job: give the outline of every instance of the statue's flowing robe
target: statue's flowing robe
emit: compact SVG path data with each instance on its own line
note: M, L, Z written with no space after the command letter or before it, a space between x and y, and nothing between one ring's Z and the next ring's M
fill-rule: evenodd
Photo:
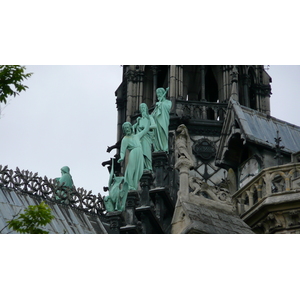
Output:
M61 184L63 184L63 187L57 191L56 192L56 198L57 200L66 198L67 194L64 190L72 188L74 184L73 183L72 177L69 172L71 172L70 171L69 167L66 166L61 168L62 174L63 175L59 178L56 178L57 181Z
M144 169L147 170L152 170L152 145L154 132L151 128L148 133L144 135L141 139L141 143L144 157ZM146 126L147 123L150 122L150 128L155 126L155 124L154 120L152 116L149 116L150 119L142 118L139 121L136 127L136 129L137 133L141 132Z
M155 136L153 143L154 151L163 151L168 152L168 140L169 122L170 116L169 116L172 105L171 101L164 98L161 101L157 102L156 107L152 115L157 126L154 136Z
M61 170L63 174L62 173L62 177L59 178L59 181L61 184L64 183L64 186L72 188L71 187L73 186L73 182L72 177L69 172L70 172L70 169L66 166L64 167L62 167Z
M143 173L144 165L144 159L143 152L139 136L133 134L129 136L125 136L122 140L121 145L120 157L124 157L127 148L129 151L128 163L125 172L124 177L129 186L129 190L137 190L139 181Z
M127 182L124 182L124 177L118 177L114 176L113 179L110 184L109 189L109 195L104 197L104 202L106 210L110 212L115 211L124 211L128 192L128 186Z

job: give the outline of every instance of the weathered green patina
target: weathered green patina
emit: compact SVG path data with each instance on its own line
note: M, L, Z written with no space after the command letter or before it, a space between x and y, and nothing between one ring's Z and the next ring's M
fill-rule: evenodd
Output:
M127 164L124 176L125 182L127 182L129 186L129 190L137 190L139 181L143 173L144 167L144 160L143 151L141 143L141 139L149 130L150 125L150 121L145 124L145 128L140 132L134 135L133 131L132 124L128 122L123 123L122 127L125 135L121 143L120 159L118 161L119 163L123 161L125 157L126 150L129 150L128 164ZM149 119L149 115L145 117Z
M158 88L156 91L158 101L154 110L152 114L153 117L157 127L155 130L155 137L153 142L154 150L155 152L159 151L163 151L168 152L168 132L170 116L170 111L172 106L172 102L171 101L166 99L166 95L169 89L170 88L163 89L165 88Z
M152 116L150 115L149 114L148 107L146 103L141 103L140 105L140 109L141 117L138 118L136 123L133 125L133 129L134 129L136 134L143 131L142 130L147 126L149 122L149 131L141 138L141 142L144 158L144 170L152 171L152 145L154 137L154 129L156 129L156 125L154 120Z
M112 165L110 174L109 183L108 182L109 188L109 195L104 197L104 201L105 207L108 212L119 211L124 211L125 209L126 202L128 191L128 183L124 181L124 177L119 177L115 176L114 171L114 163L112 160Z
M56 195L56 199L58 200L66 197L66 192L62 191L65 189L72 188L74 184L73 185L73 180L71 175L70 172L70 168L67 166L65 166L61 168L61 174L62 176L58 178L54 178L64 187L62 189L57 191Z

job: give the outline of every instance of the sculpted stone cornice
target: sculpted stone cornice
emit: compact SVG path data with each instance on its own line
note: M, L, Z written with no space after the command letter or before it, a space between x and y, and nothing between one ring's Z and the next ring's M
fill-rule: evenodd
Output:
M144 71L139 69L135 70L134 70L131 69L126 72L125 76L128 82L130 81L133 82L142 82L143 80L144 75Z
M291 211L287 211L281 212L283 211L271 212L269 213L255 225L252 228L255 233L260 233L264 234L273 233L285 233L291 231L299 230L300 228L300 210L289 210Z

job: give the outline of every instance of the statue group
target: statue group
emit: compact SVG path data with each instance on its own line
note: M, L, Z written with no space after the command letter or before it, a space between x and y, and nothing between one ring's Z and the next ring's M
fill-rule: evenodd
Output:
M125 204L127 196L129 190L137 190L139 182L144 172L152 172L152 149L156 152L163 151L168 153L168 137L170 113L172 102L166 98L169 89L159 88L156 91L158 101L157 102L154 110L150 116L147 105L144 103L140 103L140 111L141 117L138 118L136 123L133 125L129 122L123 123L122 127L124 136L121 143L120 156L118 163L122 163L124 161L127 150L129 151L128 161L125 170L124 177L116 177L111 173L109 184L109 196L105 196L105 204L107 211L123 211L125 208Z

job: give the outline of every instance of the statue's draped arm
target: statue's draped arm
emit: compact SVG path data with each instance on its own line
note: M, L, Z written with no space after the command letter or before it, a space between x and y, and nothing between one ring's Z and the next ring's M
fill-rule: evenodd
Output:
M148 121L146 124L145 128L140 132L135 135L140 139L148 132L150 127L150 122L151 124L149 116L147 117Z
M114 158L112 158L111 170L109 180L108 185L109 189L111 185L113 180L114 172Z
M119 162L123 161L125 157L126 152L128 145L128 141L126 137L126 135L122 140L121 144L120 155L120 159L117 161Z

